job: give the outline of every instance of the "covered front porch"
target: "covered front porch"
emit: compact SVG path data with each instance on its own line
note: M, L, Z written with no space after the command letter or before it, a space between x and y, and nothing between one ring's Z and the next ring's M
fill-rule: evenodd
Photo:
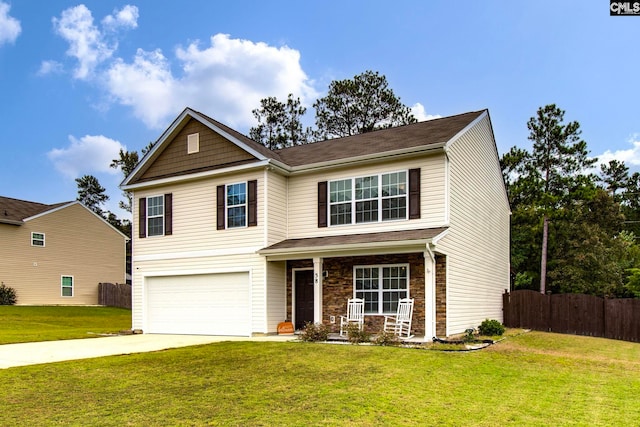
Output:
M383 330L384 315L394 315L399 298L409 297L415 300L411 331L415 342L430 342L434 336L446 337L446 256L435 251L437 241L447 230L446 228L379 233L364 235L289 240L260 251L270 261L286 262L286 315L299 331L307 322L322 323L330 327L332 334L338 334L340 327L340 316L345 315L347 300L354 297L365 299L365 331L375 335Z

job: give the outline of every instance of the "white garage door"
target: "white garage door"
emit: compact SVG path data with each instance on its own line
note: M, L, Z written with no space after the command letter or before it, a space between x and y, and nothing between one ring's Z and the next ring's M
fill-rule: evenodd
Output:
M225 273L217 274L151 277L146 279L146 293L147 299L145 332L152 333L175 334L248 336L251 332L251 322L249 296L249 273Z

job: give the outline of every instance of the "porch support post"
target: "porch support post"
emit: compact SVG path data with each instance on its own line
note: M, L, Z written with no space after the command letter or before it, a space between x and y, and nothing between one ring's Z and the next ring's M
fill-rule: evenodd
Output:
M318 257L313 259L314 271L314 323L322 323L322 295L323 273L323 259Z
M430 341L435 336L436 326L435 277L435 267L436 269L435 257L431 249L430 244L428 244L424 253L425 263L425 340Z

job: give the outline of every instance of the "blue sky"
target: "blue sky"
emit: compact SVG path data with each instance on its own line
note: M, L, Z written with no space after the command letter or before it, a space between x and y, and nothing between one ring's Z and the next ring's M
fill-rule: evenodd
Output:
M112 198L106 207L119 214L121 173L108 167L120 148L138 151L156 138L187 105L245 133L255 124L251 111L268 95L284 100L289 92L299 97L308 108L307 124L314 123L313 101L326 93L329 82L372 70L384 74L395 93L421 120L487 108L490 112L500 155L514 145L530 148L526 123L539 107L553 102L566 111L565 121L579 121L591 154L605 161L615 158L625 161L633 170L640 170L639 71L640 16L611 17L607 0L575 1L376 1L232 1L84 1L0 0L0 195L45 203L56 203L77 198L76 178L88 173L96 176Z

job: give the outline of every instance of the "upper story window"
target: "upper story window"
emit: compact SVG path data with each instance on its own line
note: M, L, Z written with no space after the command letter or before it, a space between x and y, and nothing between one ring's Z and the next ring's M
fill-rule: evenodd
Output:
M45 235L44 233L40 233L32 232L31 235L31 244L32 246L43 247L45 246Z
M164 235L164 196L147 197L147 236L160 236Z
M247 220L247 193L246 182L227 185L226 188L226 198L227 220L227 228L244 227L247 225L246 218Z
M330 225L338 225L407 219L408 194L407 171L406 171L329 181L329 209Z
M217 186L217 190L216 194L217 200L216 204L217 210L217 230L223 230L229 228L253 227L258 225L257 212L257 179L244 182L222 185Z
M172 219L173 215L172 211L173 201L172 193L148 197L143 197L139 199L139 208L138 213L139 217L138 226L139 237L143 238L155 236L172 235Z

